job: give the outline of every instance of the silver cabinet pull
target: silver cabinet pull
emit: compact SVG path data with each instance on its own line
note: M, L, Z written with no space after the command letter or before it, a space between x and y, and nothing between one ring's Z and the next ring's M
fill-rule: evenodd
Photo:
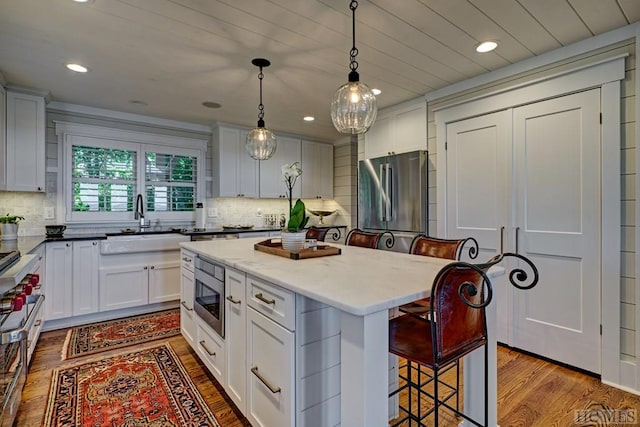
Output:
M200 346L210 355L208 356L216 356L216 353L214 352L212 352L206 347L205 342L204 340L200 341L199 342Z
M518 254L519 252L519 235L520 227L516 227L515 230L515 253Z
M193 308L190 308L187 306L185 301L181 301L181 305L187 310L189 311L193 311Z
M262 293L259 293L254 295L256 299L257 299L267 304L271 305L275 305L276 301L273 299L268 299L263 296Z
M235 304L240 304L241 302L241 300L236 300L232 297L234 296L227 296L226 299L232 303Z
M280 387L275 387L269 383L266 379L259 374L257 365L251 368L251 372L274 394L282 392Z
M504 234L505 226L501 226L500 229L500 254L504 253Z

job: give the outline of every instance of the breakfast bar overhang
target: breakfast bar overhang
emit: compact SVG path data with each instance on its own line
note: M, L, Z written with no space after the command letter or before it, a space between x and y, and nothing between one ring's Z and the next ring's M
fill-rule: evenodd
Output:
M429 296L431 285L437 273L449 260L354 247L337 245L341 250L341 255L294 260L254 250L254 245L262 239L218 240L180 243L183 248L289 290L295 293L328 305L341 311L341 343L341 426L383 427L388 425L388 357L389 353L388 332L389 310L409 302ZM465 357L464 382L464 410L475 419L484 419L484 351L478 350ZM486 308L488 328L489 378L488 397L489 425L497 426L497 369L495 327L496 316L495 301ZM488 273L494 287L506 286L503 267L492 267Z

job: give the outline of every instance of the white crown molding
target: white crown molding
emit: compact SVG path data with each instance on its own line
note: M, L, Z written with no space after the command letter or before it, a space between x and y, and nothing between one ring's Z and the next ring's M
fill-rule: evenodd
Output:
M131 122L141 124L152 125L163 128L173 129L211 134L211 126L197 124L137 114L86 106L76 104L64 103L55 101L47 104L47 110L52 110L69 113L88 115L103 118L107 118Z
M6 84L6 89L15 92L30 95L39 96L43 97L47 104L50 100L50 92L45 90L34 89L10 84Z

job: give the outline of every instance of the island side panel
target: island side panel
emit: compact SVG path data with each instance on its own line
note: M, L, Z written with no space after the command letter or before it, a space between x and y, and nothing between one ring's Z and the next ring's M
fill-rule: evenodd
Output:
M341 363L342 367L341 404L341 426L356 426L381 427L388 426L388 383L386 374L388 370L388 310L383 310L363 316L357 316L345 312L341 312Z

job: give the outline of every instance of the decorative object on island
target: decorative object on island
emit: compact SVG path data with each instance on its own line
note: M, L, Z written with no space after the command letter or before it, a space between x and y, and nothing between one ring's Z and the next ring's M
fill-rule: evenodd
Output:
M254 244L254 249L263 252L295 260L320 257L326 256L339 255L341 254L341 249L336 247L322 244L316 246L312 248L304 248L297 251L286 250L283 246L283 242L279 242L269 239L264 241Z
M309 218L306 214L305 204L299 198L293 206L292 192L298 178L303 173L298 161L291 164L286 164L280 167L287 190L289 205L289 212L290 214L286 229L283 229L281 234L282 240L282 245L285 250L296 251L303 249L304 244L306 237L306 231L302 229L306 226Z
M20 221L25 219L24 217L17 215L11 215L10 216L8 212L6 216L0 217L0 229L1 233L0 240L17 240L18 229Z
M350 72L348 76L348 82L340 87L336 92L333 97L331 105L331 116L334 126L339 132L347 134L361 134L366 132L372 125L376 119L377 111L377 107L375 95L367 85L359 81L359 75L357 71L358 65L356 58L358 52L355 41L355 12L358 5L358 1L352 0L349 6L352 12L352 32L353 44L350 53Z
M276 135L265 127L264 116L264 107L262 99L262 92L263 68L271 65L269 60L262 58L256 58L252 60L252 64L260 68L258 76L260 84L260 102L258 108L259 109L257 127L250 131L247 136L245 144L245 148L248 154L253 158L257 160L267 160L273 155L276 149Z
M329 216L337 212L337 210L330 211L322 210L316 210L308 209L308 212L315 216L319 216L319 224L323 225L323 217Z

